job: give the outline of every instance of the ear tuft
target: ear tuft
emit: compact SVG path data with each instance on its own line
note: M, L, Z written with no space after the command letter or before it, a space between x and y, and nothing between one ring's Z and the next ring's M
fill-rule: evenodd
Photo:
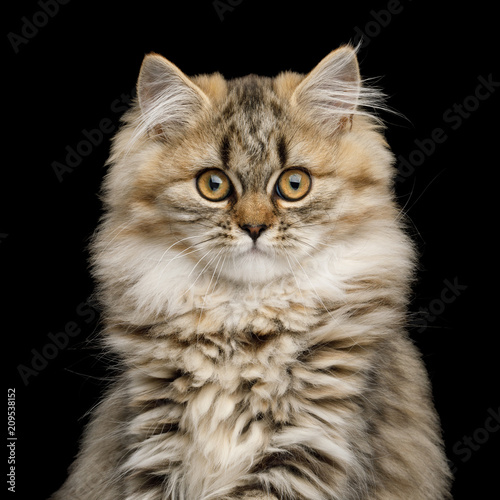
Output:
M156 54L145 55L141 68L137 84L137 92L140 109L142 114L141 127L147 131L153 131L169 136L177 134L193 121L197 114L201 112L203 108L209 104L208 98L187 76L172 63L160 55Z
M344 127L351 119L353 114L367 114L360 106L366 105L370 106L370 100L374 103L376 98L382 96L376 89L366 89L362 87L358 64L355 49L350 46L343 46L327 55L304 79L297 87L292 97L292 103L305 112L308 117L328 132L334 132Z

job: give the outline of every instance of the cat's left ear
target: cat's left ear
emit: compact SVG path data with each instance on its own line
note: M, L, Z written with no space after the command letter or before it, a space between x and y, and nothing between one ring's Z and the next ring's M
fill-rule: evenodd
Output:
M169 137L183 132L185 128L195 121L198 114L210 104L209 99L199 87L193 82L176 66L161 55L152 53L145 56L141 67L137 85L137 93L142 116L142 124L146 130Z
M352 116L356 112L359 102L361 83L360 74L355 49L350 46L343 46L327 55L304 79L295 90L292 96L292 103L297 106L312 120L328 132L335 132L349 124Z

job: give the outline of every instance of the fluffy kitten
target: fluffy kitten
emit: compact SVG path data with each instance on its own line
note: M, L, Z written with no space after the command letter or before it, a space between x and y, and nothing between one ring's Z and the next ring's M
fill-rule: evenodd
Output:
M138 102L125 116L113 146L103 190L105 213L93 244L93 267L104 311L104 343L118 357L121 371L95 412L67 481L52 498L59 500L227 500L231 499L340 500L448 500L450 475L442 448L438 419L432 405L429 383L419 355L404 330L407 299L414 266L414 249L403 229L401 213L393 198L393 157L369 108L377 107L377 93L362 86L354 49L343 47L329 54L306 76L288 72L273 78L250 76L226 81L219 73L189 78L161 55L146 55L138 81Z

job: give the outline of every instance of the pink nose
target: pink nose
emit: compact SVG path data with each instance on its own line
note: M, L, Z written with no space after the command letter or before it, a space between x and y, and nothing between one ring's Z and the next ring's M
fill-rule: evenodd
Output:
M252 225L247 224L240 226L242 229L248 233L254 242L256 242L257 238L262 234L262 232L268 228L268 226L264 224L258 225Z

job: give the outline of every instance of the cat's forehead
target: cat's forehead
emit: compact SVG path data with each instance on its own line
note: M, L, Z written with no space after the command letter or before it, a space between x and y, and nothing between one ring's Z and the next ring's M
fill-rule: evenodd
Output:
M262 186L262 182L269 178L274 171L283 167L287 158L287 127L288 123L287 103L276 94L272 78L249 75L242 78L228 81L226 98L220 105L215 118L215 125L217 137L219 154L223 167L241 178L243 184L248 188Z

